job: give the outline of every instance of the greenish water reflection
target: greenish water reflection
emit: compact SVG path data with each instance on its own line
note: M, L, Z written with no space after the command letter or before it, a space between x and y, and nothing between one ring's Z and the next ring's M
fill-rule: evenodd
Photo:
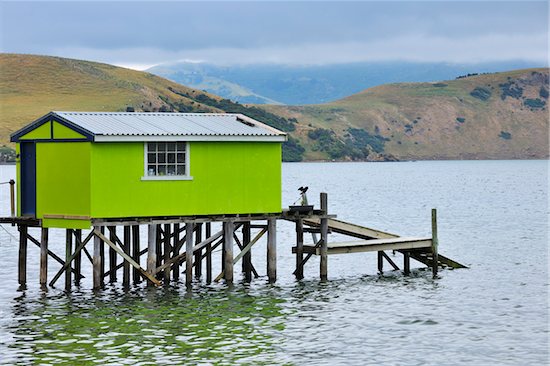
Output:
M176 287L161 289L138 288L130 292L124 292L119 289L111 289L97 295L84 292L75 292L71 294L43 295L37 298L27 298L24 294L15 299L14 312L15 318L10 329L15 339L9 347L16 351L15 362L32 363L54 363L167 364L199 363L214 364L231 364L240 363L271 364L276 363L278 333L284 329L285 317L281 304L283 300L277 297L275 288L264 288L258 291L240 286L234 289L221 289L195 288L192 293Z

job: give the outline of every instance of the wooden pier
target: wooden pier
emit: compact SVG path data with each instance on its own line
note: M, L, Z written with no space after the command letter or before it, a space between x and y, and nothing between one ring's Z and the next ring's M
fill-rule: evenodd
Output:
M277 278L277 221L282 220L294 222L296 226L296 244L291 250L296 256L296 267L294 274L298 280L304 278L304 266L313 255L320 257L319 275L321 280L328 280L328 255L364 252L378 252L378 270L382 274L384 262L388 262L394 270L400 270L398 265L384 252L393 251L403 254L403 274L410 274L410 258L415 259L431 268L435 277L439 268L464 268L464 266L443 256L438 253L437 224L436 210L432 210L432 236L423 238L404 237L338 220L328 213L327 195L322 193L320 199L321 209L304 212L286 210L278 214L218 215L183 217L96 218L91 220L93 225L92 230L66 229L65 252L63 258L49 250L49 229L42 227L40 220L22 217L0 218L0 222L19 226L19 284L25 287L27 280L27 248L29 241L40 248L40 264L39 283L43 286L55 286L60 278L64 277L65 289L70 290L73 283L79 285L84 275L82 269L83 258L91 263L93 288L101 289L106 282L117 282L121 273L123 286L137 284L144 280L151 285L161 285L180 280L180 273L185 273L185 284L191 286L194 281L216 282L223 279L227 283L233 283L235 266L238 262L242 263L243 278L248 282L259 277L259 270L253 266L252 248L267 234L267 256L265 273L269 282L275 282ZM360 240L336 243L328 241L329 233L338 233ZM48 273L48 262L49 258L59 263L62 267L51 277ZM220 251L221 273L213 273L213 256ZM28 233L31 227L40 228L40 239L35 238ZM312 245L304 245L304 234L311 234L314 240ZM221 223L221 230L212 233L212 223ZM146 243L142 243L142 237L147 237Z

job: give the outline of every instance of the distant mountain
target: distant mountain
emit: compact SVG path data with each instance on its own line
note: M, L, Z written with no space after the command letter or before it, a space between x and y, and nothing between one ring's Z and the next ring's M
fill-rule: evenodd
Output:
M350 63L346 64L298 66L274 64L261 64L222 66L205 63L182 62L159 65L151 68L147 71L193 88L204 90L241 103L301 105L331 102L359 92L369 87L396 82L427 82L453 79L458 76L473 73L495 72L543 66L521 61L476 63L466 64L395 62Z
M303 156L305 160L405 160L450 159L516 159L549 158L549 113L548 108L549 86L549 69L541 68L471 76L454 80L429 83L399 83L373 87L351 96L331 103L301 106L263 106L267 111L298 121L293 136L305 150Z

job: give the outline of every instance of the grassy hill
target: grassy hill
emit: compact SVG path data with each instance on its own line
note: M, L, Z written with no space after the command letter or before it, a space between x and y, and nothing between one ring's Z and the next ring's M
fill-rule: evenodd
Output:
M399 83L374 87L332 103L302 106L262 106L271 112L299 121L293 134L305 148L304 158L308 160L330 159L345 160L474 159L485 159L548 158L548 143L549 120L548 103L548 69L526 69L508 72L460 77L455 80L432 83Z
M125 111L128 106L134 107L136 111L225 112L242 113L285 131L294 131L294 123L253 106L245 106L199 90L192 89L151 74L100 63L55 57L12 54L0 54L0 145L9 144L9 135L24 125L53 110L82 111ZM287 143L284 148L285 154L288 152Z

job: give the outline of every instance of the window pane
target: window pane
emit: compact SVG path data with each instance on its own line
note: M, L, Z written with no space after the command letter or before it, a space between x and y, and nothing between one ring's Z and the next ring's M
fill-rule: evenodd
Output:
M151 142L147 144L148 148L148 151L153 152L157 151L156 150L156 148L157 144L153 142Z
M177 148L178 152L186 151L185 150L185 143L181 142L178 142L177 144Z
M157 147L158 149L158 151L166 151L166 143L158 143Z
M154 165L148 165L148 170L147 174L150 176L155 176L156 174L156 166Z
M157 160L158 158L158 163L166 163L166 154L164 153L158 153Z
M167 150L170 151L175 151L176 147L176 143L167 143Z
M167 159L168 157L168 163L175 163L175 159L176 159L175 153L168 153L167 156L168 154Z
M176 167L173 165L168 165L167 168L167 174L170 175L175 175L176 171Z
M177 175L185 175L185 165L177 165Z
M158 175L162 176L166 175L166 166L164 165L159 165L158 168Z
M185 163L185 154L183 153L178 153L177 156L177 163Z
M156 161L156 154L154 153L148 153L148 163L155 163Z

